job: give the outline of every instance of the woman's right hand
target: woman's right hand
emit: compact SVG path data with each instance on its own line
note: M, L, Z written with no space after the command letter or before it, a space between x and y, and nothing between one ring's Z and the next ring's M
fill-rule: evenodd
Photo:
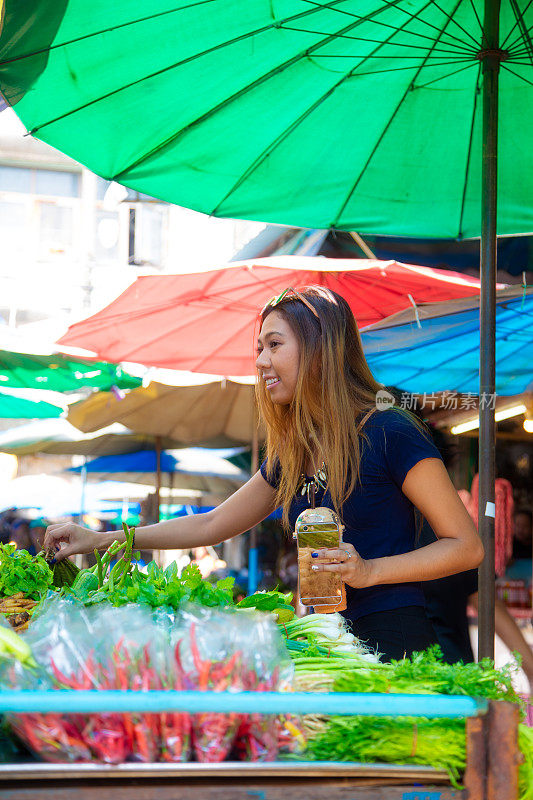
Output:
M91 553L96 549L100 549L102 545L101 540L102 536L87 528L73 523L59 523L48 526L45 534L43 546L45 552L50 550L57 551L55 557L56 561L61 561L67 557L76 554L86 554ZM66 543L66 546L60 548L61 543Z

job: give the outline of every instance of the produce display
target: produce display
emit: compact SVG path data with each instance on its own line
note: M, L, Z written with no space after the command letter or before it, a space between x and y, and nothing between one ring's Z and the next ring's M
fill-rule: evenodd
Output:
M38 602L26 597L23 592L19 592L8 597L4 597L0 599L0 612L13 628L18 632L20 632L27 629L34 609Z
M253 691L277 691L291 679L291 665L275 622L264 614L213 609L188 604L177 614L156 620L149 610L133 605L118 609L105 605L86 608L57 598L39 618L39 624L31 627L23 643L31 652L34 663L16 661L3 671L2 684L11 688L128 690L139 691L178 689L208 691L240 690ZM160 714L99 713L91 714L27 714L13 716L11 723L17 734L37 756L47 761L122 763L126 760L183 762L192 758L201 762L219 762L234 753L236 757L254 761L275 759L278 755L278 719L269 716L213 713L186 714L173 712Z
M203 578L197 566L191 564L180 573L175 562L163 569L153 562L141 570L133 546L133 529L126 528L126 542L112 544L92 568L79 571L68 562L48 563L42 554L35 557L6 545L0 549L0 609L10 620L26 611L22 637L0 621L0 688L128 690L272 691L352 692L465 695L521 703L512 685L512 667L499 670L487 659L478 664L444 664L437 647L390 664L384 663L349 631L341 614L312 614L300 619L294 613L291 593L259 592L234 603L232 578L211 582ZM425 764L447 770L453 785L459 786L466 759L465 722L460 720L390 717L328 717L319 713L297 718L228 713L125 713L28 714L11 717L11 727L38 758L53 761L120 763L124 761L215 762L228 759L255 760L292 759ZM533 732L520 724L520 800L533 800Z
M523 704L512 685L513 666L496 669L491 659L484 659L478 664L448 664L442 661L440 647L436 646L409 658L386 663L371 660L364 653L351 656L349 661L333 657L301 655L294 658L294 688L299 691L328 692L332 691L410 694L439 694L472 696ZM466 743L465 722L461 720L396 717L345 717L310 715L302 718L302 729L307 742L306 757L319 760L427 764L447 771L452 784L457 787L466 762ZM519 744L524 760L519 768L520 782L520 800L533 800L533 730L522 723L519 727Z
M26 631L38 600L51 589L71 586L80 570L68 559L52 565L52 554L40 553L33 557L25 550L18 550L14 544L0 545L0 612L17 632Z

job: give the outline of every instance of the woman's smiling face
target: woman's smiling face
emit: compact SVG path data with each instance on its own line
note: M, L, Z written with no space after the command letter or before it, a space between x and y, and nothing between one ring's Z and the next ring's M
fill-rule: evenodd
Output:
M258 340L258 344L256 365L269 393L273 403L283 405L289 404L294 396L298 377L300 350L298 341L288 322L277 311L271 311L263 322Z

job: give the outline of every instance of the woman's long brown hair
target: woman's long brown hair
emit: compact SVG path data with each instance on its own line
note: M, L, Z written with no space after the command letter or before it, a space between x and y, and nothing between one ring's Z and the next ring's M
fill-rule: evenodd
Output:
M360 440L364 423L370 414L376 411L376 393L383 388L374 378L366 361L357 325L350 307L344 298L332 291L319 286L312 286L299 291L317 311L318 318L295 296L290 294L274 306L267 306L261 314L261 325L271 311L279 313L289 324L299 343L299 369L295 395L289 406L273 404L262 379L257 382L257 399L260 414L265 422L267 433L266 445L267 473L272 477L277 461L282 469L276 499L277 505L283 507L283 526L289 528L289 508L301 482L307 461L325 461L327 466L328 487L335 510L340 514L342 505L354 489L359 478Z

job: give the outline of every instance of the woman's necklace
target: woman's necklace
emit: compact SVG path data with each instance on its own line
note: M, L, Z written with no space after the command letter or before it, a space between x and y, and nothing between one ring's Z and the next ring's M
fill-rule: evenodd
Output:
M311 476L304 474L301 475L300 493L302 496L306 495L311 508L315 508L315 495L318 486L325 491L327 486L327 468L325 462L323 460L321 465L317 471Z

